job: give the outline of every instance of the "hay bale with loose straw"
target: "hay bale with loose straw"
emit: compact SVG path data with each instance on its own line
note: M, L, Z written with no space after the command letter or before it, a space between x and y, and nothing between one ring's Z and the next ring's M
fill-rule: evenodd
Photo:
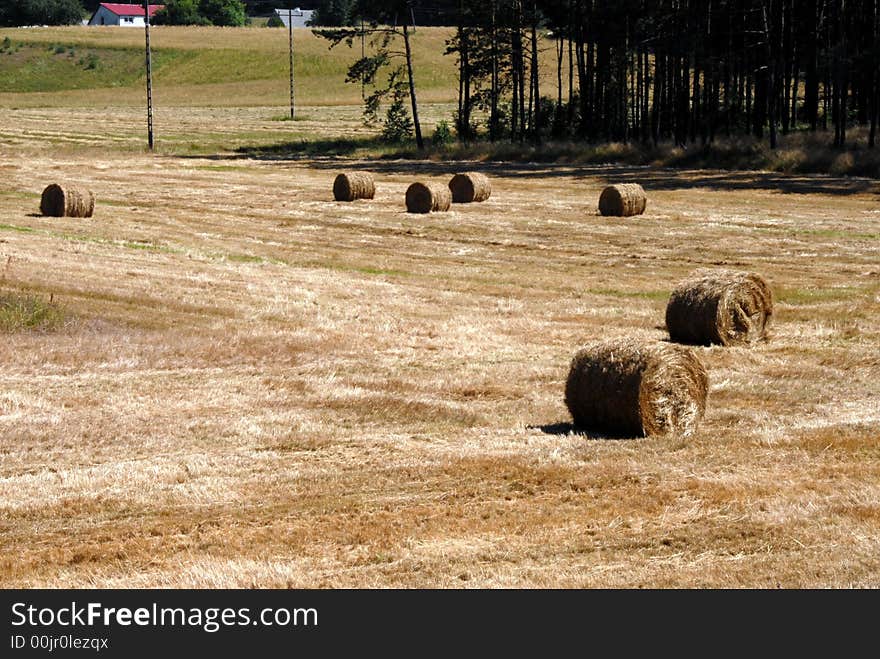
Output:
M646 208L647 198L644 190L641 185L634 183L610 185L602 191L599 201L599 210L602 216L615 216L622 217L643 214Z
M453 176L448 185L452 195L452 203L459 203L483 202L489 198L491 194L491 184L489 178L484 174L477 172L466 172L457 174Z
M565 402L577 426L602 431L615 436L691 435L704 414L708 389L708 377L703 365L691 349L671 344L623 339L607 341L583 348L573 357L565 389Z
M666 324L672 340L677 342L704 345L714 344L729 345L746 345L764 339L773 313L772 293L766 281L756 273L726 270L707 270L701 269L694 272L673 290L666 308Z
M45 188L42 194L40 208L42 215L57 217L92 217L95 206L95 196L92 191L82 188L52 184Z
M434 183L428 184L417 182L410 185L406 192L406 208L409 213L426 213L440 211L448 211L451 204L451 192L447 186Z
M336 201L344 201L349 202L358 199L373 199L375 195L375 183L372 175L368 173L356 172L340 173L335 179L333 186L333 193Z

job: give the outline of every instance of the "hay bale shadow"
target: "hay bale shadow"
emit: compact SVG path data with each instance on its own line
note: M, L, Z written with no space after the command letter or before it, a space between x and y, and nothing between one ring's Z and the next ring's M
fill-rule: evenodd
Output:
M639 437L621 434L616 434L580 427L568 422L560 422L556 423L540 425L529 425L525 427L530 430L539 430L547 435L562 436L573 435L595 440L610 440L614 441L643 439Z

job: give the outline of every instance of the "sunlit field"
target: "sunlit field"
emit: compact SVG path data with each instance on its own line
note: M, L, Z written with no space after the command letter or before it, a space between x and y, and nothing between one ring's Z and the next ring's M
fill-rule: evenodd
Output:
M0 54L0 104L7 106L77 106L98 107L144 104L144 31L106 27L69 27L65 28L0 29L0 42L9 37L11 45ZM156 106L227 106L238 107L287 104L289 100L288 30L277 28L235 28L154 26L151 30ZM361 103L361 85L344 82L346 70L362 52L359 40L352 49L343 43L331 50L329 41L314 35L311 29L296 29L294 39L296 94L304 105L355 105ZM453 57L442 55L452 31L445 28L421 28L412 36L418 88L425 102L452 102L456 97L456 65Z
M348 54L303 74L301 121L285 122L286 59L265 80L250 77L271 50L287 55L284 30L163 30L153 40L178 54L156 78L158 152L146 153L142 88L136 69L124 86L10 91L14 67L0 69L0 583L12 587L878 587L880 575L880 185L868 179L639 167L425 161L287 154L257 147L376 135L361 122L360 88L341 82ZM772 286L776 304L769 339L751 348L694 347L710 373L707 413L694 436L610 439L572 427L562 393L571 356L584 343L617 336L665 340L664 309L671 289L693 269L714 266L758 271ZM404 191L415 180L445 181L467 168L486 172L494 186L490 200L420 217L404 213ZM98 196L92 219L40 217L40 192L52 181L85 186ZM76 29L27 31L29 42L74 44L76 49L135 49L142 32ZM649 195L647 214L627 219L599 217L595 206L605 183L639 181ZM377 197L348 204L332 201L333 177L348 168L374 172ZM453 62L448 58L434 85L426 82L426 126L450 115L455 97ZM254 61L228 76L210 73L213 51L247 49ZM326 46L303 35L303 56ZM442 50L442 34L418 30Z

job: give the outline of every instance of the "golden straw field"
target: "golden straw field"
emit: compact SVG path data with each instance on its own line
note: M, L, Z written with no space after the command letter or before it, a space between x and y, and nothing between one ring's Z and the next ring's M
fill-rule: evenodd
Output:
M143 112L137 107L23 103L0 93L0 311L23 298L48 309L47 321L33 326L7 323L0 340L0 586L12 587L879 587L880 579L880 184L862 179L622 167L246 155L235 145L366 134L355 105L304 106L302 122L274 122L284 106L180 106L156 109L164 145L156 155L143 152ZM753 347L694 347L710 374L705 419L689 438L611 439L573 429L562 396L570 359L585 342L616 338L665 339L664 311L671 289L694 269L714 266L760 272L772 287L776 307L768 340ZM490 200L424 216L404 213L404 192L416 180L445 183L456 172L475 169L492 178ZM84 186L97 196L94 218L40 217L40 192L53 181ZM597 215L598 195L608 182L639 182L649 195L646 214L621 220ZM348 204L332 201L333 178L342 170L372 171L377 197ZM448 106L426 106L427 117L448 116Z

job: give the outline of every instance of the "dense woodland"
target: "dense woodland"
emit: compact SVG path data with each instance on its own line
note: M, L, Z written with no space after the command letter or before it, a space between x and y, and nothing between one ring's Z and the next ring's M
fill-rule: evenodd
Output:
M439 23L456 26L447 51L458 60L459 90L455 126L460 137L468 140L482 133L494 140L506 139L538 141L549 138L594 141L710 143L720 136L753 135L776 147L778 135L795 130L833 130L833 145L844 146L850 126L867 126L868 145L875 146L879 103L880 0L486 0L361 0L326 0L339 22L355 28L334 32L332 39L351 38L363 19L369 36L387 33L386 23L402 38L406 25ZM537 56L542 50L554 52L552 72ZM354 63L352 81L356 81L370 61ZM366 55L373 65L390 63L375 61L379 50ZM419 78L409 62L408 77ZM417 128L417 103L411 103Z

